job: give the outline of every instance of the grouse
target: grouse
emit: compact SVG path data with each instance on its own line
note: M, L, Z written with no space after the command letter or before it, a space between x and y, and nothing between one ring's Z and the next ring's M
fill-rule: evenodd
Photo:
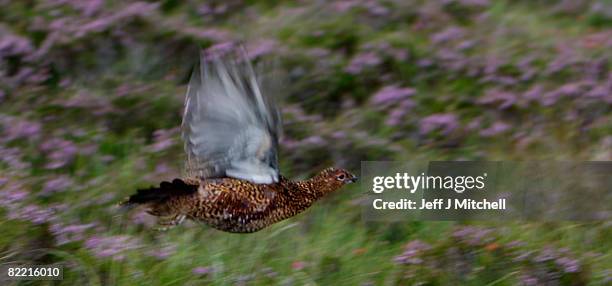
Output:
M279 174L278 159L279 137L282 131L281 115L267 88L275 83L254 70L245 51L229 56L213 56L201 51L199 66L193 71L186 94L181 133L187 157L183 176L170 182L162 182L159 186L139 190L120 205L128 207L144 207L149 214L157 217L162 230L178 225L186 219L202 222L212 227L226 232L245 233L255 232L275 223L291 217L305 210L322 197L339 189L344 185L355 181L356 177L347 170L339 168L327 168L309 179L297 181L286 178Z

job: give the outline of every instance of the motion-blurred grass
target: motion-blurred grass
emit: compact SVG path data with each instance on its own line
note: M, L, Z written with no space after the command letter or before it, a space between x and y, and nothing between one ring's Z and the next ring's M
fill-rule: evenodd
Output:
M248 236L224 233L191 223L163 233L152 230L152 218L138 214L124 215L113 206L133 190L179 176L184 156L178 134L185 85L200 48L222 48L225 42L242 41L257 61L275 58L288 77L282 100L285 128L281 154L281 170L288 177L305 178L325 166L343 166L358 171L360 160L612 160L612 78L609 72L612 31L612 7L608 1L496 1L476 0L394 1L376 0L334 1L148 1L0 1L0 210L0 263L66 263L64 285L229 285L240 284L403 285L422 284L515 285L608 285L612 274L610 222L578 223L526 222L498 223L415 222L376 224L361 221L360 190L356 185L324 199L304 214Z

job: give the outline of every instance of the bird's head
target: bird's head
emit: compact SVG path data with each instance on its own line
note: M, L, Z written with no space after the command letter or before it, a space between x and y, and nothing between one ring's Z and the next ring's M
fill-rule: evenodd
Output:
M322 192L327 193L337 190L343 186L347 184L355 182L358 178L353 174L345 169L339 168L328 168L323 170L313 178L313 179Z

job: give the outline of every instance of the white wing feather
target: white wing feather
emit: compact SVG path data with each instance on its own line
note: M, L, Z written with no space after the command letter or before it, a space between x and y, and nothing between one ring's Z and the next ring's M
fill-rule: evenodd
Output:
M264 95L258 83L258 77L242 52L243 63L230 58L219 58L208 60L202 55L199 68L194 71L189 84L186 96L182 127L182 135L187 155L186 171L188 175L202 177L233 177L261 184L278 182L278 167L277 158L278 138L281 133L280 113L272 100Z

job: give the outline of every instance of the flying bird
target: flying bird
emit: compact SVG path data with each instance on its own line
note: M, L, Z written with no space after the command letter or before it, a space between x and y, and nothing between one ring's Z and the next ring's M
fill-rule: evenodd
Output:
M339 168L327 168L308 180L291 180L280 175L278 161L279 137L282 131L281 116L277 106L262 81L262 75L255 72L244 51L228 56L212 56L204 52L200 55L200 64L193 72L187 90L181 132L186 154L185 173L182 177L147 189L141 189L120 204L127 207L144 207L148 213L157 217L162 230L178 225L186 219L202 222L212 227L226 232L245 233L256 232L268 226L301 213L322 197L339 189L344 185L355 181L356 177L347 170Z

